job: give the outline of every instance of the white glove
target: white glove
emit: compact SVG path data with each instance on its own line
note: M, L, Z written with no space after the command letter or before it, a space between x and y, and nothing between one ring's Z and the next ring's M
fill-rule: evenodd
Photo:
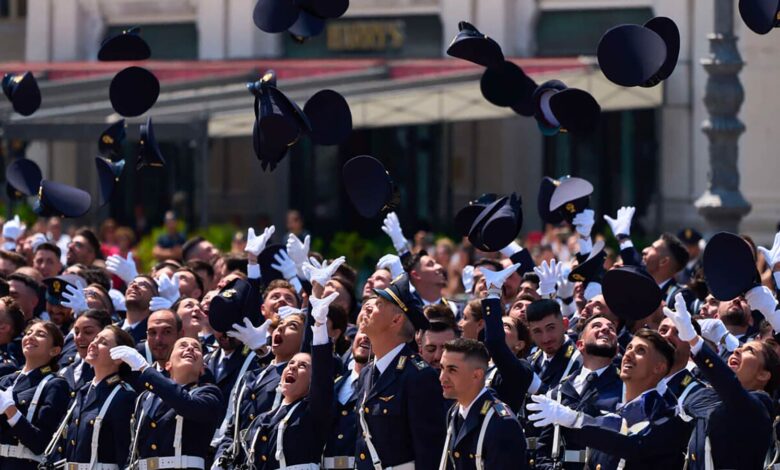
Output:
M770 270L773 269L774 265L780 262L780 231L775 236L773 245L771 250L767 250L764 246L759 246L758 249L765 259L767 263Z
M565 299L573 297L576 283L568 280L571 269L569 265L565 265L560 262L560 277L558 282L558 286L556 294L557 298L561 299Z
M320 286L324 286L330 279L341 264L345 263L345 257L342 256L329 263L324 259L322 263L318 262L315 258L311 257L309 262L303 264L303 270L308 280L312 283L317 282Z
M270 266L280 272L284 278L288 281L297 277L297 271L295 263L284 250L281 250L274 255L275 263Z
M313 296L309 299L312 307L311 314L314 319L316 324L327 324L327 316L330 304L339 296L338 292L334 292L322 299L319 299Z
M595 221L594 216L595 212L591 209L586 209L581 212L577 214L574 218L572 222L580 236L585 238L589 238Z
M245 252L249 253L257 257L263 251L272 235L275 233L275 226L272 226L265 228L263 234L257 237L253 228L249 228L247 234L247 242L245 248Z
M376 266L377 269L386 269L390 272L393 279L401 275L405 272L400 258L398 255L388 254L381 257Z
M287 242L286 249L287 253L296 265L297 276L301 278L305 278L302 268L302 266L308 259L308 255L310 248L310 236L306 235L303 244L298 237L293 234L290 234Z
M254 327L250 320L248 318L244 318L243 325L237 324L232 325L233 330L227 332L227 335L240 341L249 348L253 350L259 349L266 344L268 333L268 328L271 323L271 320L266 320L260 327Z
M629 236L632 221L636 208L631 206L626 207L622 207L618 210L616 220L607 215L604 215L604 220L609 224L614 235L617 237L621 235Z
M663 308L664 314L671 319L677 329L679 338L683 341L692 341L697 335L693 326L691 317L687 309L682 293L677 293L674 299L675 307L674 311L666 307Z
M488 295L489 298L501 298L503 284L507 278L513 274L520 267L520 263L516 263L511 266L501 271L492 271L487 269L482 271L486 283Z
M293 314L302 314L303 312L301 309L289 306L283 306L278 309L277 314L282 320Z
M66 300L62 302L62 305L73 310L74 317L89 309L83 289L81 289L69 284L66 287L65 291L62 295Z
M106 265L107 270L121 279L127 284L131 283L138 275L136 265L133 259L132 252L129 252L126 259L118 255L112 255L107 258Z
M166 310L170 309L174 302L172 302L168 299L164 297L159 296L155 296L150 299L149 308L152 313L159 310Z
M527 410L536 413L528 415L528 419L532 421L534 426L538 428L553 425L558 425L570 428L574 427L578 417L579 413L572 409L544 395L534 395L531 397L533 402L526 405Z
M20 220L19 216L15 214L15 218L3 224L2 235L5 240L3 247L6 250L11 251L15 248L17 239L25 232L26 227Z
M108 293L115 311L126 311L125 296L119 291L115 289L111 289Z
M116 346L111 349L110 353L112 360L121 360L130 366L133 371L140 371L144 369L149 365L144 357L135 349L129 346Z
M544 260L540 266L534 268L534 272L539 276L540 281L538 291L541 296L547 297L556 292L556 284L560 276L560 265L553 258L548 265Z
M31 247L33 251L33 252L42 244L47 242L48 240L44 234L40 233L35 233L31 238Z
M403 234L399 220L395 212L390 212L386 217L383 222L382 230L390 237L394 247L399 255L408 251L408 243Z
M160 296L165 298L171 302L171 305L177 301L180 295L179 288L179 273L175 273L169 278L166 274L162 273L156 280Z
M772 326L775 332L780 332L780 311L776 310L777 306L777 302L771 290L765 286L756 286L748 291L745 295L745 297L751 309L759 311Z
M510 244L500 250L500 253L505 256L510 258L514 254L519 252L523 250L523 247L519 245L516 241L512 241Z
M10 387L8 389L0 391L0 413L5 413L9 407L15 405L13 395L13 391Z
M715 318L699 319L698 324L700 325L703 337L719 346L720 349L721 344L725 345L726 349L731 352L735 350L739 345L739 341L734 335L729 332L724 324L720 319Z
M589 282L584 290L583 295L588 302L594 297L602 294L602 287L600 283L596 282Z
M474 266L468 265L463 268L461 278L462 276L462 281L466 293L469 294L473 292L474 282Z

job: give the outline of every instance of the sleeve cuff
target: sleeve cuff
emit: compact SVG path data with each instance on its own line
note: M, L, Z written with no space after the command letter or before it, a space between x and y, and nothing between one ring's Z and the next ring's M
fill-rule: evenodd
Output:
M261 277L259 264L248 264L247 267L247 275L249 279L258 279Z
M703 348L704 342L701 337L698 337L698 341L695 345L691 347L691 355L694 356L698 354L701 350Z
M515 241L513 241L507 246L501 249L500 252L503 256L509 257L516 253L517 253L523 250L523 248Z
M629 239L623 240L625 241L620 242L619 246L620 250L622 250L634 247L634 246L631 240Z
M323 324L319 325L315 324L311 326L313 335L312 340L312 345L317 346L327 344L329 340L327 328L327 324Z
M18 423L22 416L22 414L17 410L15 414L9 419L7 421L9 425L9 426L13 427Z

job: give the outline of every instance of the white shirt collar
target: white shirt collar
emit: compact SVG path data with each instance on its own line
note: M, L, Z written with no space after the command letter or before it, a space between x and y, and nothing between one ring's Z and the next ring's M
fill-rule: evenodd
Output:
M375 360L375 367L379 370L380 374L384 373L384 372L389 366L405 345L405 343L401 343L398 345L382 357Z
M459 405L459 412L463 419L466 419L470 410L470 409L473 405L487 390L484 386L481 390L468 406L464 407L461 405Z
M605 366L594 371L591 370L583 366L581 370L579 375L583 375L588 376L591 372L595 372L599 378L602 373L612 364L609 364Z
M659 288L663 288L664 285L669 282L672 278L668 278L662 281L663 282L658 283Z

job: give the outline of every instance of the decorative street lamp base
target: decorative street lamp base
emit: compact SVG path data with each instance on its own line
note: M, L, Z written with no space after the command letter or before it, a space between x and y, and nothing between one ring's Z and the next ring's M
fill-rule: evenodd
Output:
M740 220L751 210L751 204L747 202L739 191L719 191L713 192L707 189L694 204L698 212L706 221L708 225L707 231L710 235L722 231L728 231L734 233L738 233Z

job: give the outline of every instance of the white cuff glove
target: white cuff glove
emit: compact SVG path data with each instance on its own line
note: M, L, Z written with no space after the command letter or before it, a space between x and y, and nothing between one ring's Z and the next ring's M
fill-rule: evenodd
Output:
M164 297L159 296L155 296L150 299L149 308L152 313L159 310L166 310L170 309L174 302L172 302L168 299Z
M398 255L388 254L381 257L376 266L377 269L387 269L391 274L392 280L401 275L405 272L400 258Z
M716 318L699 319L698 322L702 331L701 336L719 346L719 350L723 345L729 352L733 352L739 345L739 340L732 334L728 330L721 320Z
M780 311L776 310L777 306L777 302L771 290L765 286L756 286L748 291L745 295L747 301L751 309L757 310L762 313L766 319L772 326L775 332L780 332Z
M3 226L2 233L3 239L9 239L16 242L19 238L25 231L26 227L20 220L19 216L15 215L13 219L7 222Z
M395 212L390 212L386 217L383 222L382 230L390 237L396 251L399 255L408 251L409 249L408 243L403 234L399 220Z
M281 250L274 255L275 263L270 266L280 272L285 279L289 281L293 279L297 278L297 269L294 261L290 257L286 251Z
M311 257L309 262L303 264L303 270L308 280L312 283L317 282L319 285L324 287L336 271L345 261L345 257L342 256L329 263L324 259L322 263L318 262L315 258Z
M115 311L126 311L125 297L120 291L112 288L109 292L109 297L110 297Z
M66 300L62 302L62 305L72 310L75 318L81 313L89 309L83 290L70 284L66 286L65 292L62 295Z
M572 223L575 227L579 235L584 238L590 238L592 228L595 222L595 217L594 219L595 212L591 209L585 209L574 217Z
M237 324L232 325L233 330L227 332L227 335L240 341L249 348L253 350L257 350L266 344L268 333L268 328L272 321L266 320L260 327L254 327L248 318L244 318L243 325Z
M616 219L614 219L607 215L604 215L604 219L609 225L616 238L620 235L630 236L630 230L632 221L636 208L629 206L627 207L622 207L618 210Z
M180 295L179 288L179 273L174 273L170 278L165 274L161 274L156 280L160 296L165 298L170 301L171 305L177 301Z
M518 244L515 240L508 245L500 250L501 254L507 257L510 257L514 254L519 252L523 250L523 247Z
M473 292L474 282L474 266L468 265L463 268L461 278L462 276L462 281L464 288L466 294L470 294Z
M770 270L780 261L780 231L775 236L771 251L762 246L758 246L758 251L763 255L767 263Z
M133 257L132 252L129 252L126 259L118 255L112 255L107 258L106 263L106 268L107 270L121 279L127 284L131 283L138 275L137 269Z
M555 260L551 260L549 264L544 260L540 266L534 268L534 272L539 276L540 282L538 292L542 297L549 297L556 292L556 285L560 276L560 265Z
M266 228L261 236L257 236L253 228L249 228L247 234L247 241L245 251L246 252L256 257L263 251L271 237L275 231L275 226L271 226Z
M141 371L149 365L144 357L135 349L129 346L116 346L110 350L110 353L112 360L121 360L130 366L133 371Z
M692 323L692 319L687 309L682 293L677 293L674 298L675 304L675 309L674 311L666 307L663 308L664 314L671 319L677 329L679 338L683 341L690 341L697 337L695 330Z
M502 288L505 280L515 272L521 265L517 263L501 271L495 272L496 271L486 270L482 271L487 286L488 298L500 298L502 294Z
M293 234L290 234L287 242L286 249L287 253L296 265L297 276L301 278L305 278L302 268L303 263L308 262L308 254L310 250L310 236L306 235L303 244L298 237Z
M532 421L534 426L538 428L553 425L559 425L569 428L573 428L578 420L579 413L572 409L544 395L534 395L531 397L533 402L526 405L526 408L535 414L528 415L528 419Z
M327 317L330 304L338 297L338 293L336 291L323 299L319 299L313 296L309 299L312 306L311 314L315 322L312 326L313 337L312 340L312 345L316 346L318 345L327 344L329 340L327 326Z
M556 297L560 299L567 299L573 297L576 283L568 280L571 269L568 265L559 264L560 268L560 275L557 288Z
M11 388L0 391L0 413L5 413L9 408L15 404L13 397L13 392Z

